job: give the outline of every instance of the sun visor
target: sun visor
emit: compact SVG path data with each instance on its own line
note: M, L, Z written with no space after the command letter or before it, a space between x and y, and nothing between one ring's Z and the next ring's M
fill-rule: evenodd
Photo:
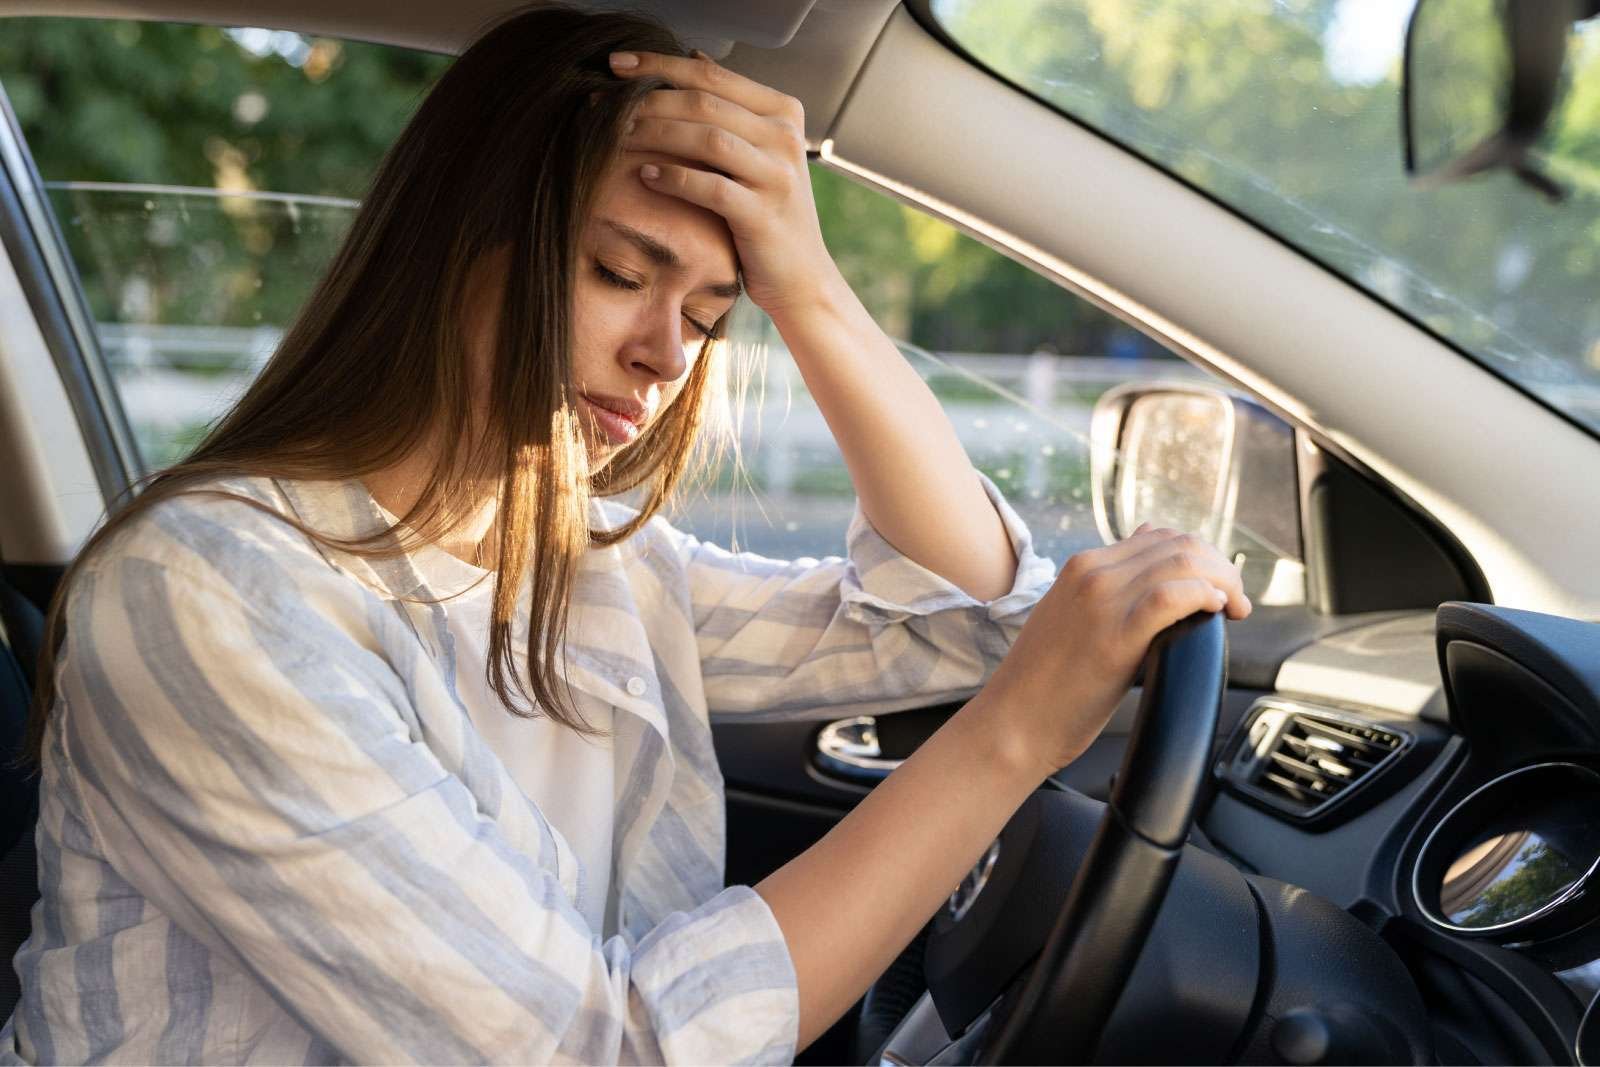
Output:
M585 0L585 6L596 9L637 11L657 18L668 25L692 47L697 47L716 58L723 58L737 42L764 49L780 48L791 40L817 0Z

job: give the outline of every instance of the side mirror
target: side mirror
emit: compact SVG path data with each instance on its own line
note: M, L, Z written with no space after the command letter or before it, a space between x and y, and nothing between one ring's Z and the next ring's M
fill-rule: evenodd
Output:
M1212 386L1188 383L1132 383L1105 392L1095 406L1090 431L1091 492L1097 527L1107 543L1125 538L1142 522L1189 531L1215 544L1244 570L1246 593L1264 603L1298 603L1304 601L1305 573L1302 551L1294 433L1292 427L1255 402Z
M1563 196L1562 188L1535 168L1526 156L1543 131L1558 99L1568 36L1574 22L1600 12L1600 0L1419 0L1411 15L1405 40L1402 92L1404 154L1407 173L1419 187L1433 187L1496 168L1506 168L1554 200Z

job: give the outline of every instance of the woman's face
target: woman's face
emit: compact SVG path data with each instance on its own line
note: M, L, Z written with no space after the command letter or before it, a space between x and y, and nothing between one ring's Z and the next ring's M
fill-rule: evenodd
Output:
M608 171L598 191L596 206L582 233L574 290L573 369L591 471L597 470L661 414L680 390L710 330L731 307L738 294L738 267L733 239L721 216L644 187L637 173L645 162L685 163L676 157L628 152ZM482 407L486 406L495 328L508 269L509 250L500 250L475 267L466 316L472 374Z
M733 238L721 216L650 189L638 177L639 167L648 162L685 163L674 157L628 152L609 170L598 191L596 206L583 232L574 296L574 377L593 470L661 415L681 388L710 331L733 304L739 292L738 265Z

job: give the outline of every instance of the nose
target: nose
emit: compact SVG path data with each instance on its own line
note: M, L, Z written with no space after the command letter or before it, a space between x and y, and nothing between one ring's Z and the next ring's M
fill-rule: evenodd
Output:
M683 376L687 370L688 360L683 340L680 309L671 301L662 301L645 313L625 345L621 355L627 369L632 373L663 384L671 384Z

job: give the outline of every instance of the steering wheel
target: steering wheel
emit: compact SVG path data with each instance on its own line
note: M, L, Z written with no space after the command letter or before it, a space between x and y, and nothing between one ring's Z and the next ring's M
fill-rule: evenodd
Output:
M985 1063L1084 1063L1090 1061L1161 909L1189 832L1197 797L1208 771L1226 680L1226 638L1222 616L1203 612L1170 627L1156 638L1146 656L1139 714L1108 803L1035 962L1017 978L986 1013L987 1022L971 1028L962 1059ZM1079 806L1093 803L1076 794L1036 794L1002 835L1032 842L1020 850L1055 847L1021 824L1048 820L1044 806L1052 796ZM972 971L1007 966L987 942L980 953L966 954L962 978L970 987ZM967 1012L969 1020L993 999L995 972ZM941 992L931 955L928 977L937 1003Z
M1038 960L994 1023L978 1057L981 1063L1088 1063L1143 947L1169 887L1191 825L1195 804L1208 770L1226 682L1226 637L1222 615L1200 612L1158 634L1146 656L1139 713L1105 813Z

